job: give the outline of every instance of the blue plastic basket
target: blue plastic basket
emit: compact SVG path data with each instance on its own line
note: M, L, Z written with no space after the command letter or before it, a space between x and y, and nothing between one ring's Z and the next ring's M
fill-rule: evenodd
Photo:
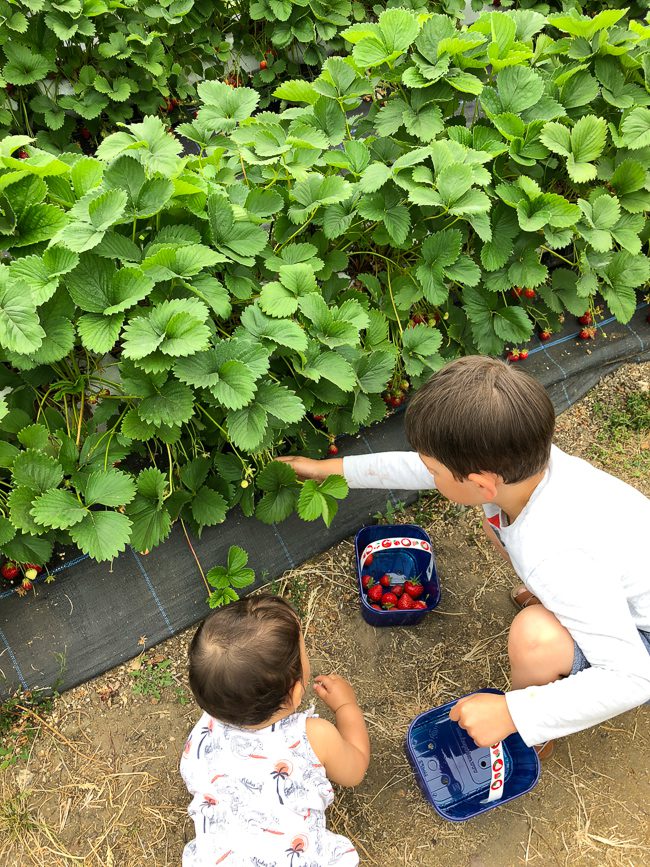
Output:
M536 749L527 746L517 732L501 742L497 779L493 784L492 755L490 748L479 748L465 731L456 723L449 719L450 710L456 702L452 701L440 707L427 711L415 718L409 727L405 745L407 756L413 768L418 784L426 799L443 818L457 822L475 817L528 793L537 783L541 771ZM498 800L487 801L492 785L503 788ZM479 692L502 694L498 689L484 689Z
M358 585L361 611L364 620L374 626L397 626L416 625L440 602L440 589L431 541L426 531L417 525L403 524L399 525L376 525L364 527L355 535L355 547ZM361 580L363 574L370 574L376 582L384 574L391 574L392 584L400 584L416 578L424 585L423 597L428 609L412 610L381 610L373 609L367 599ZM364 566L362 558L365 551L370 548L373 556L372 564Z

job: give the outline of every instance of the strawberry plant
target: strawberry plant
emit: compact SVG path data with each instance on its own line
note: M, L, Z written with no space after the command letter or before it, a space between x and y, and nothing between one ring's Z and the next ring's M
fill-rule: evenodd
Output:
M575 10L546 15L532 9L485 13L469 26L415 2L382 10L337 31L346 55L326 58L313 78L285 79L272 91L278 110L259 110L263 100L255 89L207 79L196 85L197 117L176 127L198 152L185 156L162 111L123 125L102 140L94 157L64 149L56 155L25 134L0 138L0 548L10 562L44 564L56 543L76 545L96 559L110 559L127 546L148 551L166 538L174 521L183 520L197 533L224 520L231 507L274 524L295 511L305 519L331 521L348 488L340 477L301 483L289 466L271 460L291 448L320 457L341 447L337 438L380 420L447 359L468 351L524 357L519 347L536 331L544 338L557 330L566 311L578 318L605 302L620 321L628 321L650 276L647 235L650 104L645 26L614 7L588 17ZM286 3L290 20L308 5Z
M255 576L254 570L247 567L248 555L240 546L231 546L228 551L226 567L217 566L210 569L206 575L206 579L209 585L214 588L208 598L208 603L211 608L220 607L238 599L238 595L233 588L241 589L248 586L254 582Z
M85 151L118 123L141 114L178 115L180 104L196 100L195 79L221 76L232 54L224 32L230 17L226 3L217 4L204 0L151 3L132 0L120 4L84 3L80 0L0 0L0 129L29 134L38 133L38 141L45 146L64 149L73 136Z

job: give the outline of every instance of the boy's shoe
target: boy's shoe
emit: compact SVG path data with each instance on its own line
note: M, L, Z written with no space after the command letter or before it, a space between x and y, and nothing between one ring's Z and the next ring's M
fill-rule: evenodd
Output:
M515 607L521 610L535 604L540 604L540 600L523 585L520 585L511 591L510 597Z
M555 740L550 740L542 744L538 745L534 747L537 753L538 757L540 761L544 761L550 758L554 752L555 744Z

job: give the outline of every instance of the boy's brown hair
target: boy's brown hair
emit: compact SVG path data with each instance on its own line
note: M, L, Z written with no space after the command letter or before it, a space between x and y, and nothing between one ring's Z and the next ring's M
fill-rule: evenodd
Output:
M213 717L223 722L239 726L256 726L268 720L284 706L291 689L303 677L300 644L301 627L296 613L286 601L277 596L261 595L242 599L217 610L206 618L195 633L189 649L189 680L192 691L199 706Z
M548 463L555 422L554 408L542 385L520 369L513 367L498 359L481 356L468 356L452 362L436 373L416 392L407 409L405 422L407 438L414 449L442 463L459 482L470 474L483 471L497 473L506 484L519 482L540 472Z

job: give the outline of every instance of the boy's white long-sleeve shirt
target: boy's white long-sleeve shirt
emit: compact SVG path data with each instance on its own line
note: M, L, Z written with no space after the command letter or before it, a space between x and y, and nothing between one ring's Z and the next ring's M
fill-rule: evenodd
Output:
M650 532L650 500L631 486L554 446L546 473L518 518L510 526L498 507L490 503L483 507L511 558L513 566L523 582L566 627L592 667L551 684L510 691L506 695L509 711L522 738L529 746L585 729L650 700L650 655L638 632L650 632L650 558L647 551ZM416 452L386 452L344 458L344 474L351 488L431 489L435 486L431 475Z

